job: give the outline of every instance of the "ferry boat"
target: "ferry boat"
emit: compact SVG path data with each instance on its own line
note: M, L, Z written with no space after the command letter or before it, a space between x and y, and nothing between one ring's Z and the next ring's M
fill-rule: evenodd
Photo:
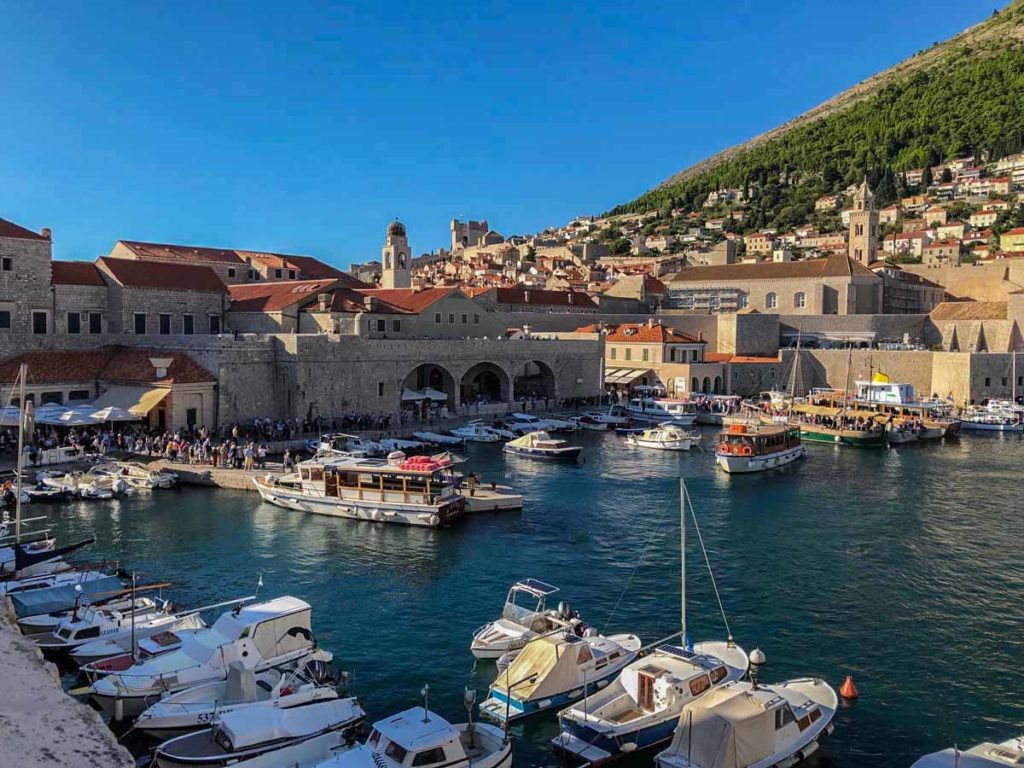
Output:
M389 460L340 456L317 458L299 463L296 473L280 476L253 477L253 481L263 500L284 508L350 519L428 527L437 527L449 524L465 512L465 500L457 491L458 477L451 469L451 464L430 457L416 456L407 459L397 451Z
M553 438L545 431L535 431L506 443L503 449L506 454L544 460L576 461L582 450L582 446L574 446L561 439Z
M651 397L637 397L629 399L625 407L626 415L634 420L647 422L662 423L669 422L678 426L692 426L696 421L698 413L697 403L690 401Z
M693 443L700 441L701 435L684 430L671 422L666 422L654 428L644 430L637 434L631 434L626 437L627 444L638 447L660 450L675 451L689 451Z
M885 445L885 427L876 421L877 412L808 403L800 403L793 406L792 414L799 429L802 440L810 442L819 442L860 447L879 447Z
M716 452L716 464L727 473L752 473L776 468L792 463L805 456L806 450L802 443L800 427L752 422L745 423L733 422L720 433L718 448Z
M895 425L896 429L890 429L890 442L924 441L951 437L959 432L961 421L953 416L951 405L945 401L933 400L918 401L915 397L913 386L908 383L891 382L883 375L876 374L871 380L859 380L855 382L856 390L855 396L850 399L850 404L860 409L873 410L890 422L890 426ZM912 439L906 436L908 426L914 433Z

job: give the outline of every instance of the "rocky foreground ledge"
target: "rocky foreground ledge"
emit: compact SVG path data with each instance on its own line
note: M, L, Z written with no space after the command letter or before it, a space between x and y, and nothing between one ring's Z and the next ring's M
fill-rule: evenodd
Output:
M62 689L56 667L45 661L32 642L20 634L6 611L0 611L0 757L0 764L20 768L91 768L132 768L135 764L130 753L119 744L96 711L65 694Z

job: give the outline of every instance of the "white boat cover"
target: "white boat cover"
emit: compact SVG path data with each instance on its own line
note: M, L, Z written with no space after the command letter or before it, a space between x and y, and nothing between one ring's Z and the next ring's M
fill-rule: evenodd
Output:
M1024 758L1024 749L1016 745L1017 739L1008 743L998 744L985 742L967 751L957 750L952 748L924 756L914 763L912 768L995 768L999 766L1015 765Z
M245 708L224 714L220 721L220 728L228 738L236 751L275 740L301 738L349 723L362 716L362 710L352 697L285 709L262 707Z
M681 755L694 765L722 768L744 768L772 755L774 751L774 710L766 710L758 699L745 690L732 688L713 689L697 700L686 705L679 720L669 752Z
M526 434L521 437L509 441L508 445L527 448L536 448L540 444L545 443L552 444L555 442L546 431L534 431ZM547 447L554 447L550 445Z

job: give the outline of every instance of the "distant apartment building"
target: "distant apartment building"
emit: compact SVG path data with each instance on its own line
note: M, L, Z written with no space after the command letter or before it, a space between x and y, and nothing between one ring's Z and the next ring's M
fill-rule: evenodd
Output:
M1019 227L1008 231L1000 235L1000 250L1009 253L1019 253L1024 252L1024 227Z
M983 209L971 214L969 221L972 227L981 228L990 227L996 223L999 215L999 211L992 209Z
M944 239L927 244L922 249L922 263L931 266L958 266L960 262L961 248L960 240L954 239Z

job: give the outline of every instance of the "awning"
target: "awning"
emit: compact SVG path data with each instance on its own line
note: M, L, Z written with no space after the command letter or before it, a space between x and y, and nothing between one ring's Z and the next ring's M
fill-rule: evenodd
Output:
M404 402L413 402L427 399L427 396L415 390L405 389L402 391L401 400Z
M830 407L807 404L799 404L794 406L793 410L800 413L811 415L829 417L836 417L841 413L842 409L837 407Z
M605 371L605 384L629 384L646 375L650 374L655 381L659 379L652 369L624 369L612 368Z
M105 392L93 403L93 407L97 410L108 407L119 408L130 412L138 416L145 416L171 393L169 388L134 387L126 386L115 386Z
M448 401L448 396L446 393L430 388L422 390L422 394L427 398L433 401L444 402Z

